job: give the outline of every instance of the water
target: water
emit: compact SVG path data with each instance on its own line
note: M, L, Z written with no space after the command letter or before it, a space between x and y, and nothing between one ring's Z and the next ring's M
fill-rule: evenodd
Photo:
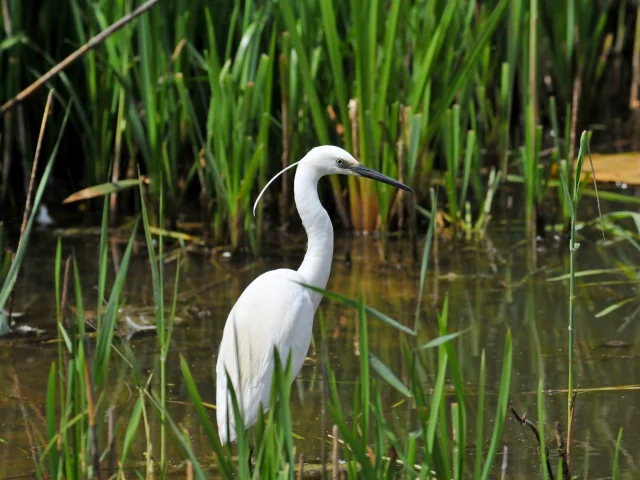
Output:
M548 421L544 431L556 467L553 421L560 420L566 428L566 392L567 378L567 344L568 282L548 280L569 271L564 245L539 251L535 269L531 266L525 243L501 230L494 230L486 242L465 246L440 239L437 262L431 263L422 304L420 339L425 342L437 335L436 312L449 295L449 331L466 331L454 341L467 390L470 453L474 449L475 404L481 351L486 350L485 449L488 445L496 406L505 335L510 328L513 336L513 370L510 403L532 421L537 422L536 390L540 372L544 370ZM572 472L580 476L588 460L589 478L610 477L618 428L624 427L623 448L620 460L622 478L638 478L640 457L640 424L637 407L640 401L640 391L615 388L640 383L638 360L640 349L638 319L630 317L638 306L636 300L600 319L594 315L611 304L637 294L636 285L619 272L580 278L577 283L575 385L582 389L610 387L612 389L578 395L573 439ZM204 259L200 254L190 254L181 275L179 315L185 320L175 328L168 365L169 397L172 418L190 432L192 442L205 465L213 458L188 398L179 367L179 354L186 357L204 401L215 403L214 359L228 312L244 287L261 272L276 267L297 267L304 251L304 238L287 236L280 239L284 250L269 247L260 263L246 258ZM44 433L43 413L48 369L57 358L57 346L33 337L0 339L0 477L29 476L34 467L20 403L16 398L15 380L17 376L28 420ZM329 289L356 298L361 287L367 304L412 327L419 287L419 265L411 263L406 243L391 241L389 263L379 261L379 244L374 238L338 238ZM54 239L42 233L33 243L19 283L15 309L28 308L23 322L45 330L44 339L54 336L55 302L53 292ZM354 311L325 299L321 307L327 327L329 356L339 382L343 404L350 405L358 362ZM312 344L310 356L293 388L292 411L295 432L305 439L296 443L309 462L320 458L320 374ZM501 444L508 446L508 478L535 478L539 471L539 453L531 432L508 416ZM600 246L585 241L578 254L578 270L617 268L632 264L638 253L623 243ZM108 403L117 404L117 431L124 432L135 397L129 367L113 355ZM97 239L64 239L66 253L73 247L78 257L87 309L95 306L97 278ZM126 302L133 307L150 306L153 300L145 245L140 242L126 285ZM401 375L400 334L375 319L369 319L370 350ZM158 345L154 334L133 336L131 343L144 376L158 367ZM401 396L389 387L383 389L383 400L389 407L387 419L398 434L404 433L403 407L390 408ZM167 264L167 298L171 298L175 262ZM145 448L143 434L132 448L139 461ZM125 247L113 244L109 257L118 259ZM174 451L171 460L173 469L184 472ZM156 420L152 418L152 438L160 431ZM186 311L184 305L194 306L200 317ZM319 325L316 321L313 339L320 341Z

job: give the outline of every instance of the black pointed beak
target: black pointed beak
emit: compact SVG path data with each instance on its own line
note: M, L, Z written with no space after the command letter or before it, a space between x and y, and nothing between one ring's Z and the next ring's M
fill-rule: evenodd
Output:
M390 185L412 193L415 193L413 189L396 180L389 177L367 167L362 165L359 165L351 169L359 176L365 177Z

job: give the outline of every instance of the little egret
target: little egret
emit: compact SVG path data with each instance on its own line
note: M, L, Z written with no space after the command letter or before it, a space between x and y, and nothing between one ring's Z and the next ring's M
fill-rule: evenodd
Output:
M324 289L329 278L332 260L334 237L332 223L318 196L317 187L319 179L325 175L338 174L367 177L415 193L412 189L397 181L362 165L346 151L334 146L321 146L313 149L301 160L285 168L270 180L257 198L254 209L266 189L281 173L297 165L294 186L295 203L308 238L307 250L299 270L279 269L261 274L245 289L230 312L225 325L216 366L216 407L219 436L223 445L236 440L235 418L227 384L227 373L233 385L243 417L245 431L257 421L260 407L265 413L269 406L274 365L274 345L285 366L290 352L292 359L292 377L296 376L302 367L311 341L313 318L322 298L320 294L300 285L305 284Z

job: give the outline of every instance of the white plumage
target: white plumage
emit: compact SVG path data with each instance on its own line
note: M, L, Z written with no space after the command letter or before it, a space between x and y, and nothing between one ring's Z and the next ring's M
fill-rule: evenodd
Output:
M305 284L325 289L330 274L333 249L333 227L328 214L319 201L316 184L323 175L336 174L365 176L413 192L410 188L390 178L361 165L345 150L332 146L323 146L312 149L299 163L294 182L295 203L308 237L307 251L299 270L280 269L264 273L254 280L241 295L228 316L219 350L216 368L216 408L219 435L223 445L236 440L236 427L227 382L227 371L233 384L243 416L243 428L247 429L257 421L260 404L267 411L269 405L274 364L273 355L275 345L284 365L291 351L293 378L298 374L307 355L312 333L313 319L322 296L300 285Z

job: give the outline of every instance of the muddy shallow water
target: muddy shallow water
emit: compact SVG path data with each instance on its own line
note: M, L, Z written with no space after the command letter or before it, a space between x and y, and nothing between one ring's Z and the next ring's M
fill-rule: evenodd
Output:
M548 443L555 442L553 421L566 422L566 392L567 378L567 344L568 282L548 280L569 271L564 245L558 250L551 248L538 252L537 267L532 269L526 247L496 228L485 242L453 248L441 238L437 260L430 265L422 306L420 337L425 342L437 335L436 312L449 295L449 331L467 330L454 341L467 391L470 454L474 449L475 404L481 351L486 349L485 447L488 447L497 400L505 335L510 328L514 339L511 403L535 422L537 416L536 391L540 370L544 369L548 421L544 430ZM602 388L578 396L573 437L572 474L582 476L584 466L588 463L589 478L610 477L618 428L624 427L621 459L622 478L638 478L640 464L640 390L614 388L640 384L640 318L632 318L638 306L637 300L599 319L595 314L612 304L636 294L636 285L618 271L577 279L575 385L581 389ZM245 285L266 269L298 266L304 251L304 239L292 236L283 238L283 250L266 248L262 259L188 256L181 271L179 315L185 318L174 330L168 366L169 401L189 402L179 367L178 355L185 355L204 401L215 403L215 356L228 312ZM57 357L57 345L16 336L0 340L0 478L31 475L33 464L20 403L14 398L16 373L31 423L44 425L34 410L43 410L48 370ZM367 304L412 327L419 286L419 263L411 263L406 243L390 241L390 262L381 264L377 239L362 237L337 239L332 275L327 289L355 298L361 285ZM55 237L40 233L33 243L19 281L15 309L27 308L23 323L46 330L44 335L55 336L54 259ZM329 357L339 382L343 404L350 405L359 362L354 311L325 299L320 307L327 327ZM309 461L320 459L321 415L321 379L313 344L309 357L292 390L292 414L295 432L305 438L295 443ZM502 441L508 448L507 478L535 478L539 471L539 452L530 431L508 417ZM585 243L578 252L578 270L611 269L637 264L637 252L623 243L600 245ZM86 309L95 308L98 238L64 239L65 253L74 249L78 257ZM135 401L129 367L113 355L109 401L116 405L118 431L123 432L129 419L128 414ZM152 302L152 290L145 245L141 244L130 267L125 296L128 307L148 307ZM370 350L402 376L398 332L376 320L369 319ZM191 441L206 465L212 456L193 410L187 403L170 403L171 416L190 431ZM158 366L158 348L155 333L135 335L129 340L143 373ZM385 386L382 400L390 407L386 418L397 433L403 433L403 408L390 409L401 395ZM175 262L167 263L167 299L172 297ZM117 262L125 247L115 245L110 251L110 262ZM141 460L145 445L141 434L133 456ZM318 321L314 324L314 341L321 340ZM551 448L554 467L558 457ZM171 465L180 467L176 456ZM152 432L160 429L154 420Z

